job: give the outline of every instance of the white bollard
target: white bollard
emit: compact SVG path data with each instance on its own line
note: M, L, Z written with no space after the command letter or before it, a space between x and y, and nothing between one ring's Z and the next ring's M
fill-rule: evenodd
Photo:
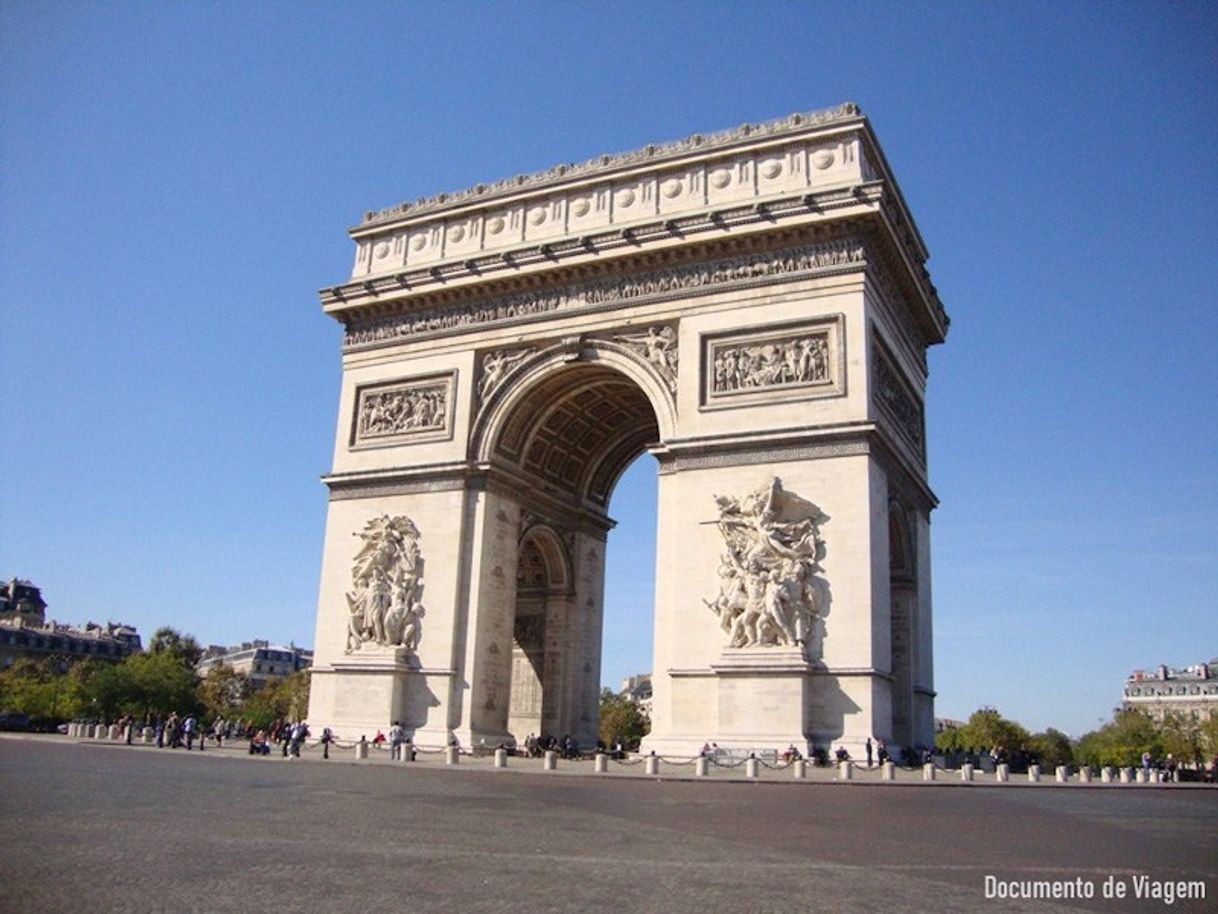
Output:
M974 765L967 763L961 767L961 778L962 782L972 782L974 778Z
M1101 783L1112 783L1113 777L1113 770L1111 766L1103 766L1101 769Z
M996 766L995 770L996 782L1007 783L1010 781L1010 770L1009 765L1005 763L1001 763Z
M1125 784L1131 783L1133 779L1132 774L1132 769L1125 767L1121 767L1119 774L1119 779L1120 783Z
M895 763L886 760L881 767L881 774L882 780L889 781L895 781Z
M1092 773L1089 766L1084 765L1079 770L1078 774L1080 783L1091 783L1092 779Z
M806 779L807 775L806 767L806 761L802 759L796 759L793 763L792 767L794 779Z
M455 746L447 746L445 749L445 764L450 765L455 765L459 764L459 747Z
M1067 783L1069 780L1069 768L1066 766L1060 766L1056 766L1055 779L1057 783Z
M109 729L109 740L117 741L122 738L122 728L117 724L112 724Z
M507 768L507 749L499 748L495 750L494 757L494 768Z
M653 753L645 758L645 774L650 775L659 775L659 766L660 758Z
M402 763L408 763L414 760L414 748L411 741L406 741L399 746L398 755L398 761Z
M923 765L923 781L936 781L936 769L933 762L929 762Z
M849 760L843 760L839 763L838 776L840 780L849 780L853 779L853 763Z
M557 770L557 762L558 756L556 751L549 750L544 753L543 760L543 771L553 771Z
M1146 769L1138 768L1135 777L1136 783L1141 784L1147 783L1148 779Z
M1038 783L1040 779L1040 769L1039 765L1034 764L1029 766L1028 771L1028 781L1034 783Z
M95 739L104 740L109 738L109 728L103 724L99 724L96 729L95 735Z
M1162 782L1162 773L1157 769L1152 769L1149 773L1149 782L1153 784L1157 784Z
M694 777L704 777L708 776L709 770L709 761L705 756L700 756L694 760Z
M608 756L604 753L596 753L594 760L594 773L607 773L608 769Z

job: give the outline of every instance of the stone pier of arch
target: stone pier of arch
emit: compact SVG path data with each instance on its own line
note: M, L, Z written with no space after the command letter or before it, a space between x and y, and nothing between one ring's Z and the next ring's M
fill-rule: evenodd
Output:
M645 450L659 461L652 728L644 749L689 754L708 741L739 747L860 747L868 737L911 747L933 742L933 677L929 521L936 500L928 485L924 412L928 347L944 340L948 319L924 268L927 252L865 116L850 105L611 157L372 212L351 233L357 247L352 277L321 294L324 309L344 325L343 371L319 597L310 722L352 739L400 721L417 744L499 745L540 733L596 741L606 550L613 547L608 501L620 473Z

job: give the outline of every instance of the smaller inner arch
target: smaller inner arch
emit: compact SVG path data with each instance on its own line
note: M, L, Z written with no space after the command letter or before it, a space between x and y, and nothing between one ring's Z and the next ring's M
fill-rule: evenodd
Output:
M512 647L507 729L521 745L528 735L538 736L555 725L559 714L562 667L558 653L546 651L547 635L564 629L567 606L566 596L569 587L568 558L556 533L548 527L538 525L526 530L519 545L517 571L517 591L512 632Z

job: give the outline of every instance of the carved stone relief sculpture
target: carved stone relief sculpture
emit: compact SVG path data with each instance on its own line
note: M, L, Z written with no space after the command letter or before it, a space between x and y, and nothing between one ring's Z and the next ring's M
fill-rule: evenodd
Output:
M353 444L378 443L391 440L418 437L430 438L448 433L451 391L450 377L443 377L420 382L406 382L360 388L358 392Z
M753 334L717 335L705 338L703 346L703 405L713 408L767 402L774 399L796 399L837 395L843 391L841 365L842 321L840 315Z
M375 646L388 648L403 647L416 652L420 641L425 610L421 602L423 561L418 547L419 531L409 518L402 515L391 517L386 514L368 521L363 530L356 534L363 542L354 560L352 572L353 590L346 594L349 613L346 653L351 653Z
M658 325L649 327L646 333L614 336L614 340L625 345L645 358L661 375L671 390L675 393L678 363L677 332L673 326Z
M890 356L877 341L873 349L873 399L894 421L900 432L906 436L919 456L925 459L924 444L924 418L921 404L902 380Z
M739 390L821 383L830 381L828 332L824 331L769 340L753 345L726 345L715 348L711 390L715 395Z
M776 476L767 485L741 496L714 496L720 517L714 522L726 542L718 571L719 592L714 600L703 600L718 618L729 648L784 646L800 646L806 651L813 636L815 623L823 608L824 582L816 576L826 549L818 528L828 518L813 504L785 490Z
M756 283L785 275L851 269L866 266L866 245L859 239L847 238L773 252L750 253L709 263L678 267L551 290L520 292L467 304L442 306L402 315L354 322L347 325L343 345L349 347L515 320L540 317L556 311L608 305L644 298L678 295L693 290L740 282Z
M515 365L534 351L530 348L515 350L496 350L482 355L480 364L481 372L478 387L479 402L485 402Z

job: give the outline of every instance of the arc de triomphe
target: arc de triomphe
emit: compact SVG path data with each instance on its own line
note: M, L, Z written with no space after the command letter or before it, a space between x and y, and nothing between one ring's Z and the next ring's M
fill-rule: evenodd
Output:
M521 742L528 733L571 734L586 746L596 738L609 497L618 476L646 449L659 464L652 731L643 748L687 754L709 740L736 747L860 745L869 735L903 747L933 742L933 707L929 515L936 502L927 482L924 412L928 346L944 341L948 320L924 266L928 254L868 122L853 104L593 160L370 213L356 229L353 277L321 293L324 310L344 324L343 377L320 589L309 721L351 739L400 719L419 744Z

